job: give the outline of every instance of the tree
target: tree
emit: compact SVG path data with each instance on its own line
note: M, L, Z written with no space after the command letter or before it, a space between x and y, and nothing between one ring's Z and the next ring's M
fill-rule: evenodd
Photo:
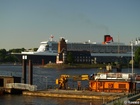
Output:
M69 63L73 63L74 62L74 58L72 53L70 52L68 52L67 57L67 62Z
M37 51L39 49L37 48L33 48L33 51Z
M11 55L7 55L5 58L5 62L18 62L18 58L17 60L16 56L9 54Z
M15 49L11 49L10 48L9 53L20 53L26 50L24 49L26 48L19 48Z
M7 53L5 49L0 49L0 61L4 61Z
M0 63L10 62L14 62L19 60L16 58L16 56L9 54L11 53L11 49L10 51L6 51L5 49L0 49Z
M134 58L135 62L139 65L140 68L140 48L139 46L135 52L135 56Z

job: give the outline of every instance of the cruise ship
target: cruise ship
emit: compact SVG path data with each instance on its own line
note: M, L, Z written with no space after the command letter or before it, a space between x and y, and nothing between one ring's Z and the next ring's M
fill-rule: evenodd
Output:
M104 35L104 41L102 43L92 42L90 40L85 42L68 42L66 39L67 46L67 50L70 51L89 51L91 52L92 60L93 60L100 63L110 62L114 62L119 58L127 60L127 61L131 59L131 44L127 45L125 43L115 42L113 41L113 37L110 35ZM27 55L28 57L28 59L33 59L35 63L45 62L43 63L55 62L56 60L57 53L58 47L58 41L54 41L53 38L54 38L52 35L48 41L42 41L37 51L35 52L21 52L20 56L21 55ZM135 42L133 44L133 51L135 51L140 44L140 38L137 38ZM126 62L125 60L124 62Z

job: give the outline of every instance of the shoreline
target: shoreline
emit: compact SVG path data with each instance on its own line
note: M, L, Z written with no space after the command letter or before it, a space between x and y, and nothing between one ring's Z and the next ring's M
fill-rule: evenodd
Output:
M49 63L44 65L33 64L33 66L37 66L41 68L46 68L61 69L93 69L94 68L102 70L106 70L106 68L107 64L59 64L53 63ZM0 63L0 66L22 66L22 63ZM124 66L123 64L122 69L127 68L131 68L131 66L125 65ZM112 65L112 69L115 69L116 67L116 65ZM135 67L133 68L137 68L139 67ZM28 67L28 64L27 65Z
M105 65L101 64L94 65L90 64L61 64L49 63L51 64L47 64L43 66L40 67L49 68L64 69L89 69L96 68L100 68L104 69L105 67Z
M99 68L101 70L106 70L106 68L107 64L58 64L54 63L50 63L45 65L40 66L40 67L45 68L49 68L62 69L88 69ZM116 67L116 65L112 65L112 69L115 69ZM125 66L124 66L121 68L129 68Z

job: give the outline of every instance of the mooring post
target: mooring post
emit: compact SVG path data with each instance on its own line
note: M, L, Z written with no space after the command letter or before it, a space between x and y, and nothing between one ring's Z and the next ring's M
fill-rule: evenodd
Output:
M42 60L42 66L44 66L44 62L45 62L43 58Z
M32 62L33 61L29 60L29 84L32 85L33 83L33 67Z
M24 55L22 57L22 83L25 83L26 85L26 63L27 57L28 56Z

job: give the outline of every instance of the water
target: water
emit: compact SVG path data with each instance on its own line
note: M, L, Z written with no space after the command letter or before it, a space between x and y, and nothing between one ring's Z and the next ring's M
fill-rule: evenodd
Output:
M96 104L100 105L102 102L102 100L92 100L80 99L76 99L58 98L40 97L32 96L14 95L3 95L1 96L0 97L0 105L98 105ZM74 75L89 74L89 75L96 72L100 72L99 71L98 69L64 69L66 70L51 69L41 68L37 66L33 67L33 84L36 85L37 85L38 89L47 89L45 88L51 86L52 88L56 87L55 83L55 79L59 77L62 74ZM10 76L10 75L22 77L22 67L20 66L15 66L9 65L11 66L5 65L1 65L0 68L0 75L5 75ZM125 69L122 71L126 73L131 71L131 69ZM140 73L140 70L138 69L134 69L134 72L139 73ZM75 82L71 81L75 87L72 88L76 88ZM27 71L27 77L28 77L28 69ZM27 82L28 82L28 78L27 78ZM88 85L86 84L84 83L84 85ZM116 72L115 70L112 71Z

